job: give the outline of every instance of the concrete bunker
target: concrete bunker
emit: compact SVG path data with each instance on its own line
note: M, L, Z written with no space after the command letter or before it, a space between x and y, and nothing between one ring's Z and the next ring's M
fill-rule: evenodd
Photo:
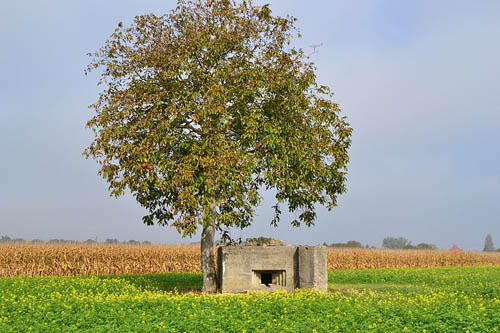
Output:
M235 293L239 292L284 290L292 292L297 288L306 288L321 291L327 291L327 265L326 246L284 246L282 242L274 239L257 238L255 239L247 239L245 245L229 246L222 246L218 248L218 278L219 288L222 293Z

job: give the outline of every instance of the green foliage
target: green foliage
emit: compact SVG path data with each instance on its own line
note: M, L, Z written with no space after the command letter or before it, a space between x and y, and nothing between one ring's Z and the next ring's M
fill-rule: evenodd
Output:
M5 236L1 236L0 241L1 242L9 242L13 240L8 236L4 235Z
M95 139L84 154L97 160L100 165L100 174L108 181L111 195L120 196L128 188L142 206L150 212L142 219L147 224L171 224L185 235L192 235L199 225L215 224L219 227L247 227L253 219L254 209L261 201L260 188L275 188L276 194L274 225L279 222L280 204L287 203L289 211L298 213L298 219L291 224L314 224L316 204L326 205L331 210L337 203L337 195L344 193L351 129L332 98L331 89L316 82L315 67L301 50L289 45L297 32L294 18L272 16L269 6L256 7L250 0L239 2L229 0L181 0L170 14L137 16L129 28L120 23L103 47L93 55L88 70L101 70L104 89L92 107L96 114L86 125L94 131Z
M12 238L8 236L5 235L0 237L0 243L22 243L26 242L26 240L22 238Z
M490 234L488 234L485 239L485 243L483 251L486 252L495 251L495 249L492 237Z
M77 241L61 239L51 239L46 243L53 244L63 244L78 243Z
M500 328L500 267L459 267L412 269L393 269L329 271L329 294L301 291L291 294L280 292L271 294L257 293L242 295L211 295L196 293L179 293L174 290L184 291L202 288L201 274L172 274L115 276L0 278L0 332L13 332L35 331L42 332L60 331L97 332L126 331L207 332L278 332L282 331L301 332L352 332L358 331L393 332L409 330L415 332L494 332Z
M411 246L411 241L410 241L403 237L395 238L397 237L387 237L383 239L382 247L392 249L403 249L408 246Z
M346 243L333 243L329 245L327 245L328 247L337 248L364 248L364 247L360 242L353 240L351 240Z
M141 290L148 291L179 292L199 291L202 287L202 279L200 274L196 273L170 273L166 274L152 274L130 275L120 275L98 276L98 278L106 280L120 280L128 284L131 284Z
M438 248L436 244L420 243L414 247L416 248L414 249L429 250L437 250Z
M426 250L437 250L438 248L436 244L420 243L419 244L415 246L410 244L406 245L403 249L407 249Z

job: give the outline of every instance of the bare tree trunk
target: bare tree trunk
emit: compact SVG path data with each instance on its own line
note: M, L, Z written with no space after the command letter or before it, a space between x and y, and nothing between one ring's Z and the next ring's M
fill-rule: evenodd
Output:
M214 241L215 227L213 223L203 227L201 239L201 264L203 279L203 292L217 292L217 287L216 274L214 256Z

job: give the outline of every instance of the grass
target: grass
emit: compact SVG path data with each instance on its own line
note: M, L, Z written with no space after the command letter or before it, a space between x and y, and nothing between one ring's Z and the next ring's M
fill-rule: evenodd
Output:
M423 332L494 332L500 328L500 267L488 267L465 267L329 271L329 293L302 291L291 294L280 292L271 294L255 293L240 295L205 295L199 293L202 281L200 274L190 273L102 276L0 278L0 332L36 332L70 331L89 332L268 332L353 332L360 331L391 332L400 331Z
M190 292L201 291L202 287L202 276L198 273L164 273L162 274L127 275L96 276L99 278L105 280L118 280L123 281L124 284L129 284L134 286L141 290L169 292Z

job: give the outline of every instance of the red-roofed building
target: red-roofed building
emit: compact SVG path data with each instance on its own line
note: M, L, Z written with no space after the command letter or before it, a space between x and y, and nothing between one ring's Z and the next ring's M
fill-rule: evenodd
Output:
M450 251L464 251L457 246L457 245L453 245L449 250Z

